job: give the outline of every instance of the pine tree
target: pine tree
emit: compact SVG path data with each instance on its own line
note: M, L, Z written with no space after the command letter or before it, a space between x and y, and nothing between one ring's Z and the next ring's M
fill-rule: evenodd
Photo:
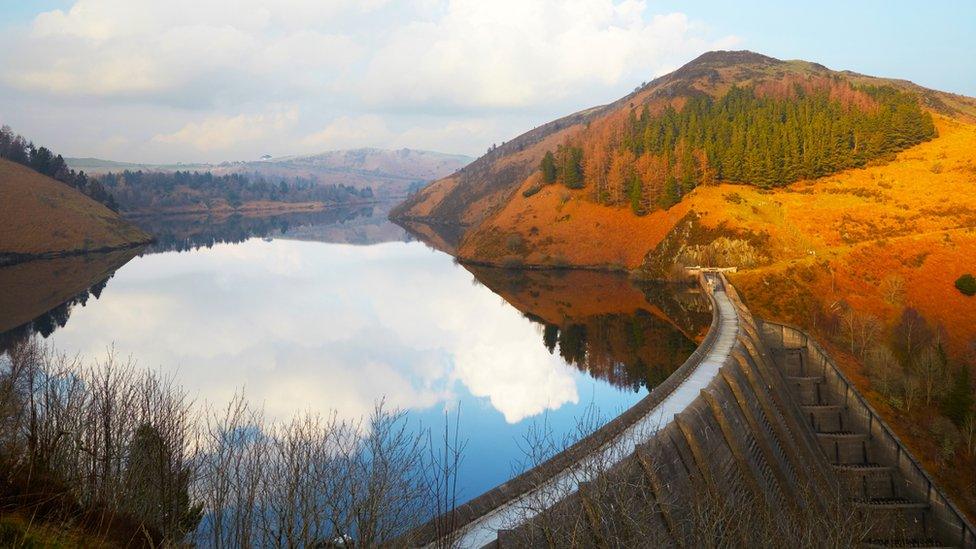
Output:
M916 96L889 86L854 86L842 80L788 80L747 87L732 86L724 96L716 99L703 94L688 97L680 111L670 104L654 115L647 105L627 111L626 116L602 126L597 135L586 138L586 158L581 148L568 143L559 147L554 156L548 153L540 166L545 182L558 180L571 189L591 184L595 202L634 206L639 186L641 212L655 204L669 207L699 185L719 181L739 182L766 187L781 186L800 179L821 177L843 169L865 165L867 161L935 137L936 131L930 114L922 109ZM663 163L666 168L650 174L648 165ZM626 170L619 163L625 150L630 156ZM636 184L629 170L636 172Z
M540 164L540 168L542 172L543 181L548 184L556 182L557 172L554 155L549 151L547 151L544 156Z
M950 388L942 403L943 414L959 426L963 425L973 412L974 398L970 368L963 363L955 370Z
M582 151L579 147L569 146L561 147L561 160L559 168L559 177L565 186L572 189L579 189L584 187L582 168Z

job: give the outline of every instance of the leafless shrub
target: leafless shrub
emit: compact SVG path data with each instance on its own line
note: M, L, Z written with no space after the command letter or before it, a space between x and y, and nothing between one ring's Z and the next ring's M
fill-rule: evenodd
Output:
M884 301L889 304L895 306L899 306L903 305L905 297L905 281L900 275L892 274L887 276L881 281L880 288Z
M867 375L873 384L884 398L889 399L895 394L898 381L903 375L902 367L890 348L882 344L874 347L867 353L865 362Z
M16 477L28 486L38 478L55 479L60 491L82 508L101 508L132 518L150 542L176 545L189 541L210 547L304 547L338 545L375 546L390 543L431 517L435 511L451 511L456 504L456 475L462 449L456 425L452 439L446 430L442 449L430 434L407 422L405 414L378 404L369 417L357 421L306 414L284 423L269 421L261 410L252 408L240 393L224 409L201 411L171 379L139 369L110 351L105 360L89 364L57 353L31 339L0 358L0 469L7 482Z
M842 301L836 305L844 334L849 342L851 354L858 356L863 360L882 332L883 325L879 319L873 315L861 312Z
M972 454L976 453L976 414L970 414L961 427L961 433L966 444L967 453Z
M190 402L183 391L169 380L149 371L135 371L131 362L122 362L111 349L104 361L86 364L31 341L13 346L0 366L1 401L5 410L3 435L4 457L12 480L45 479L45 483L57 482L59 494L87 507L96 507L129 515L166 540L178 540L196 526L200 511L189 503L188 488L195 475L194 449L196 432Z

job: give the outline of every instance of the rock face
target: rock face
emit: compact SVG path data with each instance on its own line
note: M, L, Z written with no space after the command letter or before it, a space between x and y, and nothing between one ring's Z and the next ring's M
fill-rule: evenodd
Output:
M118 214L67 185L18 164L0 158L0 265L38 257L53 257L129 247L149 242L151 236L122 218Z

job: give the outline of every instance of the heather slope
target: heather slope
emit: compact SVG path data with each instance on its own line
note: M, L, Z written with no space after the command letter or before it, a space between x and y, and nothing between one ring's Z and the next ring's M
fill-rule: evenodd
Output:
M749 52L711 52L614 103L529 132L480 159L454 177L438 181L399 207L400 216L462 230L455 253L462 261L511 267L615 269L648 278L671 278L696 265L739 268L730 277L756 317L800 325L822 341L862 391L971 517L976 515L976 495L968 488L976 484L976 409L970 404L974 388L960 372L976 368L976 298L956 288L956 281L976 271L976 99L927 89L910 82L835 71L805 61L781 61Z
M926 107L948 116L967 117L976 111L976 100L925 89L905 81L878 79L856 74L832 71L818 64L801 61L782 61L751 52L709 52L674 72L659 78L611 104L582 111L536 128L494 149L457 173L433 183L406 201L392 212L392 217L398 219L454 224L475 229L511 203L519 201L519 195L540 188L539 165L546 153L557 151L561 145L572 145L582 150L582 171L602 171L604 179L610 167L599 162L589 149L601 140L608 142L620 139L619 134L628 117L639 116L645 112L657 117L666 108L681 110L690 100L704 97L719 99L734 87L755 89L762 95L789 94L794 86L801 85L809 90L822 89L833 99L847 105L853 103L866 112L872 108L868 90L848 91L844 86L874 87L882 86L919 95ZM593 194L600 192L596 186L590 183L588 190ZM478 257L473 259L491 261L499 258ZM644 172L655 172L650 165Z
M109 209L70 187L23 166L0 158L0 262L42 256L53 256L127 247L150 241L150 236Z

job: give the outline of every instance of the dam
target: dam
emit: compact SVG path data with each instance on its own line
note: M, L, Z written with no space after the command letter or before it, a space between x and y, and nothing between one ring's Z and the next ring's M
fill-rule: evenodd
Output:
M696 275L712 304L712 324L703 342L676 372L629 410L559 454L410 533L403 544L424 547L594 547L698 545L715 535L736 536L736 526L750 530L748 544L763 536L770 545L782 544L784 529L809 531L809 543L841 545L853 538L870 547L976 547L976 529L953 504L814 339L798 328L755 319L721 271L701 268Z

